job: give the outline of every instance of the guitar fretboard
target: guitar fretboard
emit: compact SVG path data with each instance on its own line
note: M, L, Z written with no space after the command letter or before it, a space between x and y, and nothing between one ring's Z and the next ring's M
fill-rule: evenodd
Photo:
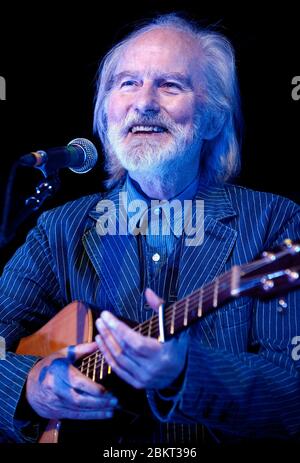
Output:
M237 267L233 267L231 270L218 277L213 281L199 289L183 299L174 303L165 309L163 318L164 334L165 340L169 339L183 330L211 311L215 309L226 301L232 298L232 289L236 288L237 272ZM111 373L111 369L105 360L101 352L98 350L83 359L79 367L80 371L94 381L101 382L105 377ZM149 319L133 328L136 331L143 335L155 338L160 339L159 315L155 314Z

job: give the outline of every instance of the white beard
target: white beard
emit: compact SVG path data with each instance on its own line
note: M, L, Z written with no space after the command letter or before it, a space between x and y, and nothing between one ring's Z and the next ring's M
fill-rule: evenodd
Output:
M113 156L117 158L124 169L130 172L147 172L156 171L170 165L170 161L180 161L180 158L185 158L186 162L197 153L199 155L201 143L199 118L197 118L192 129L168 122L167 127L172 129L168 133L168 140L163 139L163 144L159 139L150 139L151 135L143 137L139 135L132 139L130 142L124 143L124 131L119 125L113 124L108 125L106 151L109 156ZM149 120L149 123L163 125L158 122Z

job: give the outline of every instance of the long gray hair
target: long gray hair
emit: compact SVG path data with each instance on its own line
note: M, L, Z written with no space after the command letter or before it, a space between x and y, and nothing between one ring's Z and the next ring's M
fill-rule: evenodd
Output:
M240 148L242 128L242 118L239 91L236 73L234 51L228 39L218 32L205 28L201 28L193 22L185 19L175 13L159 16L135 30L123 40L117 44L105 55L100 64L98 72L97 87L94 115L94 130L99 136L105 149L106 143L107 124L106 109L106 98L110 91L115 68L125 49L132 41L144 33L160 28L170 28L185 32L193 36L200 45L202 70L201 76L203 84L206 90L206 109L217 118L221 116L224 121L219 132L213 139L204 141L201 153L201 177L211 183L224 183L238 174L240 166ZM105 167L110 177L106 183L108 187L112 186L124 175L125 171L116 156L112 153L105 153Z

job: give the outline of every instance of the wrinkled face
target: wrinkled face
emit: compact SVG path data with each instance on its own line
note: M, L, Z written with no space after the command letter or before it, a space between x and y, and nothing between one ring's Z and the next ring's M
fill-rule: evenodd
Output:
M199 156L202 138L201 129L202 124L199 110L203 101L203 89L200 82L200 67L201 53L194 39L186 33L172 29L161 28L143 34L128 45L115 70L112 87L106 101L107 131L108 142L106 148L108 154L113 152L117 157L125 169L131 171L156 169L165 163L180 157L185 157L187 161L192 156Z

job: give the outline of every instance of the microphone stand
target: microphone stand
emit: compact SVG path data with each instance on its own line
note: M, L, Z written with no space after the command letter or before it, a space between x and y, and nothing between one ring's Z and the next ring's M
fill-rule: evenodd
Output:
M28 217L41 208L45 200L54 195L58 190L60 186L60 182L57 170L49 170L44 167L46 166L37 167L43 174L44 178L35 188L35 195L31 196L25 200L24 206L18 215L10 225L9 222L9 218L11 210L11 204L13 188L17 169L20 165L17 160L13 165L10 172L6 188L4 206L2 215L2 219L0 227L0 248L4 248L14 237L19 226L28 219Z

